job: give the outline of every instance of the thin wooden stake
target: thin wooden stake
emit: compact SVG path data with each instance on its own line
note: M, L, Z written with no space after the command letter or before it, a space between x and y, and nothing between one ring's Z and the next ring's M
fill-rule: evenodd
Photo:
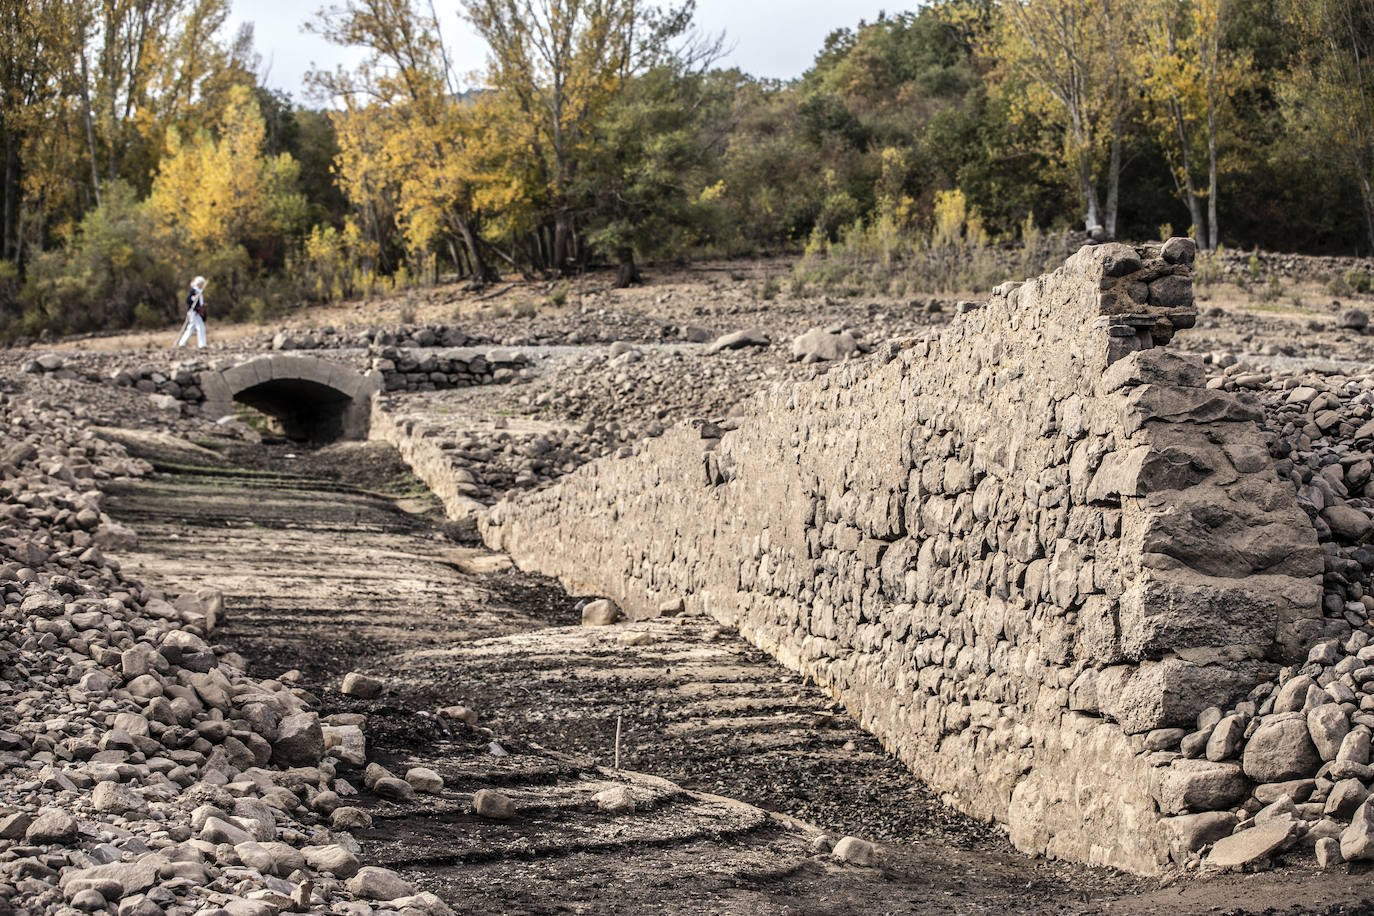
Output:
M614 769L619 771L621 755L620 755L622 724L622 716L618 714L617 719L615 739L614 760Z

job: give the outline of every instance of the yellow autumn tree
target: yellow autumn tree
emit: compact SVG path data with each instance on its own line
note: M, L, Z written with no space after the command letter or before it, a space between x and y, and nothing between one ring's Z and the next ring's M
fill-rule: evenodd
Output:
M423 258L436 247L443 250L457 267L488 283L498 277L482 253L469 184L462 177L467 137L463 127L463 100L457 88L454 68L432 7L426 13L412 0L348 0L319 11L308 27L336 45L366 48L370 56L355 70L315 71L309 77L316 89L342 107L344 113L335 119L341 152L336 162L340 183L367 226L376 228L379 243L382 218L392 211L412 256Z
M1141 72L1146 93L1148 118L1167 154L1179 197L1188 208L1198 247L1214 250L1219 242L1218 209L1219 146L1222 123L1229 113L1235 94L1246 82L1251 66L1249 54L1230 49L1224 41L1230 0L1145 0L1138 9L1142 38L1139 47Z
M190 267L202 273L217 273L231 281L252 261L265 261L264 244L298 235L305 221L306 204L296 188L299 166L287 153L268 158L263 152L265 126L252 92L245 87L232 88L214 133L203 129L187 140L174 128L167 133L168 154L155 177L148 205L155 219L190 256L201 260L205 267Z
M981 54L994 63L999 88L1011 103L1012 113L1023 120L1051 125L1059 131L1063 142L1055 152L1077 186L1087 230L1115 236L1123 133L1132 102L1132 47L1137 40L1134 10L1120 0L1001 0L994 12L992 25L979 40Z

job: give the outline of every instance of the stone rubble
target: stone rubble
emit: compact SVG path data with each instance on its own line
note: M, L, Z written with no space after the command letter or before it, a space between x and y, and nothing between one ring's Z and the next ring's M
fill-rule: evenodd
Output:
M1374 805L1369 802L1374 770L1370 765L1374 725L1374 548L1369 539L1374 530L1374 372L1351 374L1310 369L1268 369L1220 352L1209 355L1211 390L1255 392L1264 404L1264 428L1278 476L1293 488L1319 539L1324 559L1322 618L1304 629L1305 662L1283 668L1236 704L1202 710L1193 729L1160 729L1145 735L1145 745L1173 790L1170 796L1180 827L1174 854L1182 861L1213 867L1257 866L1290 849L1313 851L1324 869L1346 861L1374 859Z
M102 513L101 481L146 474L150 466L88 430L79 409L0 392L0 716L0 898L21 913L102 912L150 916L204 913L270 915L286 912L446 914L449 908L389 871L360 867L358 845L347 830L368 823L367 813L338 806L339 795L354 791L343 778L361 759L344 762L349 750L362 751L362 734L340 741L341 725L319 717L316 698L285 681L249 677L238 655L212 641L223 603L215 592L167 597L124 577L112 555L135 545L137 535ZM436 791L437 774L409 773L424 791Z

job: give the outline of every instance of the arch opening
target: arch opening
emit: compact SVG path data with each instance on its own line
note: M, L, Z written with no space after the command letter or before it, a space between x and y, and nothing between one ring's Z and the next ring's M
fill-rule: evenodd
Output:
M254 409L269 418L272 430L294 441L315 445L324 444L344 437L348 430L346 414L354 401L349 395L330 386L307 379L293 378L278 378L254 385L234 394L233 400Z

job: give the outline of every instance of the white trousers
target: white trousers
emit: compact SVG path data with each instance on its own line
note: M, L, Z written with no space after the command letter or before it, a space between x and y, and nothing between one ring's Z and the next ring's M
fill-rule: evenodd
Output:
M186 344L194 329L197 339L198 348L204 348L206 344L206 328L203 318L195 312L189 312L186 327L177 344L178 348Z

